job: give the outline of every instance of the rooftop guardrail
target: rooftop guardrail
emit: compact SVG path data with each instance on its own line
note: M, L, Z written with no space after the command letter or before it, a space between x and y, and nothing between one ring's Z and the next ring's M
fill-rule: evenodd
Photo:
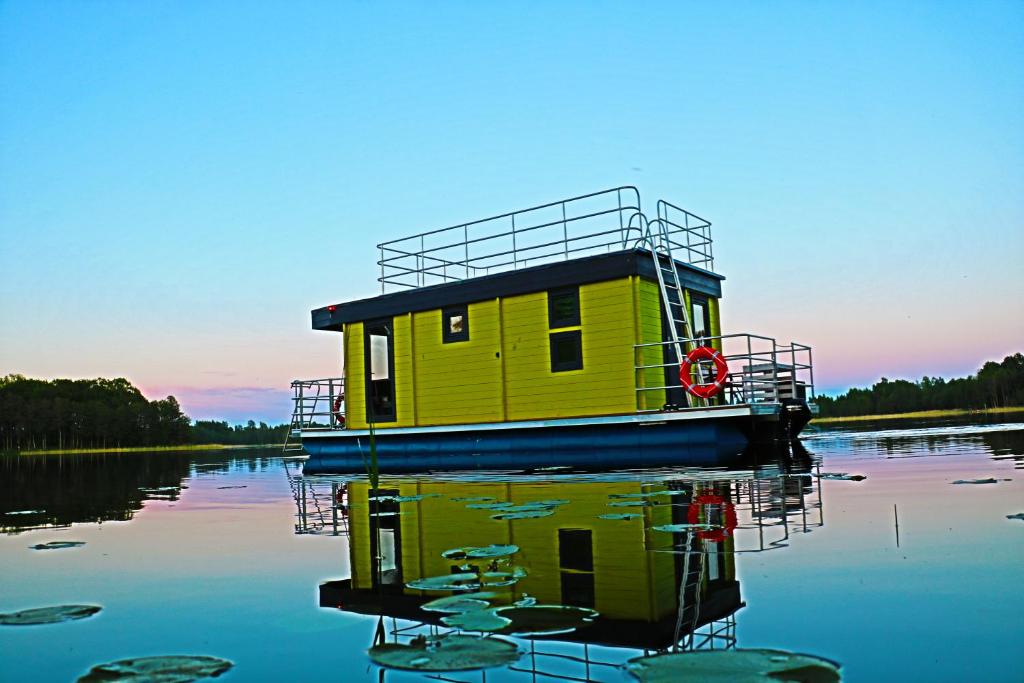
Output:
M644 245L647 233L647 219L643 216L638 189L631 186L622 186L460 224L378 244L381 291L386 293L390 288L417 288L606 252L622 250ZM673 248L690 263L709 269L713 264L711 253L710 222L671 204L658 202L658 215L671 232Z

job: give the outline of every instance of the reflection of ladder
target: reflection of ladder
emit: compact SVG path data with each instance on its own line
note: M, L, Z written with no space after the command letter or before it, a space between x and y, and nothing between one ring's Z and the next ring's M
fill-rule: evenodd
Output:
M683 288L672 252L666 223L660 219L655 219L647 224L645 240L651 250L669 330L666 340L672 342L671 347L677 358L667 362L681 363L688 350L684 340L692 337L692 326ZM689 406L694 406L694 397L685 391ZM657 223L656 231L651 228ZM668 266L663 265L666 258Z
M704 579L706 557L703 539L689 531L685 534L684 551L684 560L679 592L677 618L674 637L674 648L686 650L694 646L694 633L699 622ZM695 572L691 568L691 554L698 565Z

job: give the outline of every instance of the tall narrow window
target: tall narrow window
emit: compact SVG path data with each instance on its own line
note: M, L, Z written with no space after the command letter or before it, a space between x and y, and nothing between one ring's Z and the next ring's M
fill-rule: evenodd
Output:
M692 337L705 337L711 334L708 302L707 298L691 294L691 309L692 313L691 317L693 328Z
M451 343L469 340L469 327L468 306L459 306L446 308L442 310L442 343Z
M394 379L393 375L394 361L393 332L391 320L365 323L364 352L367 412L367 421L382 422L392 421L396 419Z
M561 603L582 607L593 607L595 603L595 593L592 531L585 529L558 529L560 578L561 582Z

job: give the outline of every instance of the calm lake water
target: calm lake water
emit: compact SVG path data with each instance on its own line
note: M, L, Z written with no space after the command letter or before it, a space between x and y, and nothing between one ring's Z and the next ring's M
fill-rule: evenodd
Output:
M488 603L591 606L600 616L564 634L512 638L524 653L512 666L446 674L441 680L482 681L630 680L617 666L633 657L668 648L777 648L817 655L839 662L846 681L1024 681L1024 654L1019 633L1024 613L1024 520L1007 518L1024 510L1024 424L891 423L811 431L793 453L750 453L748 467L588 473L552 472L382 477L380 495L401 498L370 502L366 478L301 477L301 462L274 451L5 458L0 465L0 612L63 604L96 604L103 611L83 620L37 626L0 626L0 681L74 681L95 665L128 657L177 654L211 655L235 662L221 680L291 680L307 676L336 681L434 681L422 673L379 669L365 652L377 639L407 643L417 635L448 631L439 619L453 615L420 609L423 602L452 592L411 590L403 584L451 574L468 565L497 571ZM482 559L443 558L444 550L492 544L516 545L514 555ZM510 631L552 630L551 613L512 611ZM82 547L38 551L29 547L52 541L82 541ZM507 519L494 503L512 503L524 518ZM992 479L997 483L953 485L953 481ZM839 473L865 476L861 481L828 478Z

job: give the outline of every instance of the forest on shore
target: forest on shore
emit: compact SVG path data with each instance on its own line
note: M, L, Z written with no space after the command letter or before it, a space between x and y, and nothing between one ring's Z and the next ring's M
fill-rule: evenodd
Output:
M820 418L888 414L948 409L971 410L1024 406L1024 354L1017 353L1007 357L1000 363L988 361L974 375L948 380L936 377L925 377L916 382L883 378L869 388L852 388L837 397L819 396L815 399L820 408Z
M216 421L192 421L182 410L174 396L150 401L126 379L52 380L31 379L18 375L0 376L0 450L11 451L47 449L112 448L201 444L247 445L283 443L288 425L271 426L250 420L245 426Z

